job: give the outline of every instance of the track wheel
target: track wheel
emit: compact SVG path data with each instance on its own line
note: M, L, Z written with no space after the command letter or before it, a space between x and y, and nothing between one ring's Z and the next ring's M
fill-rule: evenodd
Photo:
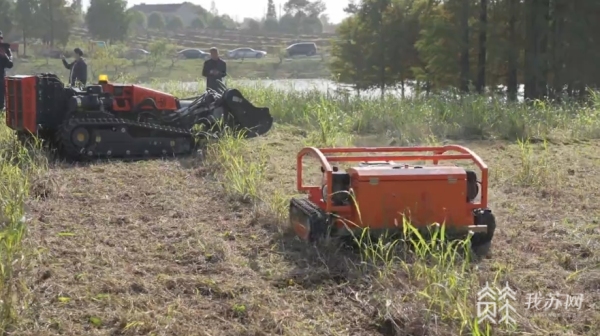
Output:
M77 147L81 149L85 148L89 141L90 137L90 135L87 129L83 127L77 127L72 131L71 136L71 140L73 144Z
M496 228L496 224L495 217L489 209L480 209L475 212L475 225L486 225L488 230L486 233L476 233L472 236L471 240L471 244L472 250L476 255L480 256L484 256L488 255L491 248L491 244L494 234Z
M318 241L327 236L328 223L326 214L317 206L307 199L301 198L293 198L290 200L289 215L290 223L293 231L302 239L313 243Z

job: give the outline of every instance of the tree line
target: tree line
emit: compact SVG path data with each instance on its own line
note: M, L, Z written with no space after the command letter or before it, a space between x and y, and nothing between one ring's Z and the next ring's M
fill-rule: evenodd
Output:
M198 16L191 22L187 28L198 29L210 28L215 29L243 29L257 33L262 32L298 34L320 34L327 28L333 26L324 12L326 7L322 0L311 1L307 0L288 0L283 7L283 13L278 14L273 0L267 0L267 11L264 17L260 19L246 18L241 22L235 22L228 14L219 14L213 1L209 10L205 10L202 6L196 5ZM140 12L132 11L131 19L135 28L139 30L148 29L157 29L181 30L186 28L181 19L176 16L165 17L162 13L156 12L151 13L147 16Z
M75 0L68 3L64 0L0 0L0 30L2 30L5 36L13 32L18 32L22 37L23 41L36 38L47 44L53 45L57 42L62 44L66 44L70 35L70 28L75 22L82 9L82 4L81 0Z
M278 14L273 0L267 0L268 8L266 15L259 20L247 18L242 22L236 22L227 14L219 14L213 1L210 10L194 4L197 16L186 28L180 17L156 12L147 15L141 12L127 8L127 0L91 0L89 8L85 12L81 0L0 0L0 29L6 35L12 33L19 36L25 46L34 39L53 46L57 43L64 45L69 41L71 27L76 26L86 26L91 36L97 39L112 41L125 41L130 34L166 29L170 31L180 31L187 28L196 29L210 28L215 29L244 29L255 32L280 32L296 34L309 33L321 33L325 27L330 26L327 16L323 14L325 6L321 0L288 0L283 7L284 12Z
M565 96L584 97L590 87L598 87L600 80L600 68L597 64L600 57L600 1L594 0L362 0L357 3L350 3L345 10L351 15L341 23L337 30L338 36L333 43L331 69L338 82L349 84L360 90L376 87L384 92L386 87L404 86L414 82L418 89L430 91L456 88L463 92L507 92L509 99L516 99L519 85L523 84L525 99L560 98Z

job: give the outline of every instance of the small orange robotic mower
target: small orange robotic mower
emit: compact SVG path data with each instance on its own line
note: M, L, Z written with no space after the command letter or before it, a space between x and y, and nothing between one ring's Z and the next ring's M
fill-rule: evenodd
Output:
M477 254L488 253L496 226L494 216L488 206L488 167L479 156L469 149L456 144L436 147L398 147L304 148L297 154L297 189L308 197L291 199L289 209L290 223L294 231L300 238L310 242L314 242L329 235L342 236L355 229L360 230L366 228L375 233L396 229L404 223L408 222L417 229L427 228L436 223L444 225L447 233L454 237L465 237L471 232L471 246ZM303 160L305 156L311 156L319 161L322 174L322 185L303 185ZM479 168L479 178L476 171L447 163L454 160L469 160ZM432 162L427 165L410 165L406 163L423 162ZM349 165L348 169L339 169L340 164Z

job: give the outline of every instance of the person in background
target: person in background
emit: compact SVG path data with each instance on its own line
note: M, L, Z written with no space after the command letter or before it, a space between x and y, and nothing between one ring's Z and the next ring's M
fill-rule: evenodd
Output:
M0 30L0 110L3 110L5 106L5 77L6 73L5 69L10 69L13 67L12 54L10 48L5 42L4 44L3 35Z
M75 48L74 51L75 55L75 59L72 63L68 63L65 56L63 54L61 57L63 64L66 68L70 70L69 80L70 86L75 86L76 82L79 82L86 86L87 80L87 65L83 57L83 51L79 48Z
M218 52L217 48L212 47L210 50L211 59L205 61L203 68L202 75L207 78L206 87L221 93L225 90L225 86L222 80L226 75L226 62L221 59Z

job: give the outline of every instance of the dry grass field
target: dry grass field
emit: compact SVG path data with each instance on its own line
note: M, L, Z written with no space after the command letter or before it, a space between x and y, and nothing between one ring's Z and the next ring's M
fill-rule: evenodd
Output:
M277 122L269 136L245 141L230 138L212 144L193 157L129 163L115 161L76 165L50 161L39 151L24 152L7 128L0 125L0 180L0 199L5 217L1 239L0 328L13 335L471 335L598 335L600 315L600 170L600 119L597 107L505 105L475 98L459 101L428 99L388 100L384 102L330 97L326 100L317 92L286 92L254 87L240 88L255 105L270 106ZM457 142L474 150L489 164L491 173L490 199L498 224L491 256L474 262L420 243L409 250L395 245L368 245L357 251L344 249L332 242L311 246L294 238L287 226L287 202L295 193L295 155L302 146L363 145L388 145L394 143L405 145ZM514 325L477 324L477 293L487 283L502 287L508 284L516 293ZM584 294L581 307L546 307L551 294L560 296ZM539 307L527 307L528 294L540 293Z

